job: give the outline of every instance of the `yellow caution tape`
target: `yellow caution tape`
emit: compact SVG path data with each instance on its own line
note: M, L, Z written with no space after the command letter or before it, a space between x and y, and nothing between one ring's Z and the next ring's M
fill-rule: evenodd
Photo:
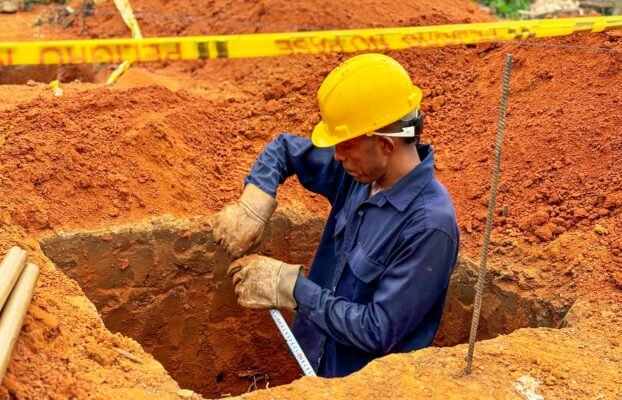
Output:
M434 47L504 41L567 35L578 32L600 32L607 29L622 28L622 16L543 20L509 21L486 23L415 27L283 33L134 39L107 39L31 42L16 42L0 43L0 65L37 64L62 64L140 62L157 62L219 58L246 58L314 54L378 51L423 47Z
M129 5L129 0L114 0L115 5L120 13L122 18L131 31L131 37L137 39L143 38L141 31L130 4Z
M63 92L63 89L61 88L58 80L54 80L50 82L49 86L52 90L54 94L54 96L62 96Z
M113 71L107 79L106 81L106 85L113 85L119 77L125 73L130 67L131 63L127 61L124 61Z
M128 0L113 0L124 21L129 28L130 29L132 38L137 39L142 39L143 37L141 31L130 4ZM106 82L107 85L111 85L115 83L117 79L127 71L133 62L131 61L124 61L111 73Z

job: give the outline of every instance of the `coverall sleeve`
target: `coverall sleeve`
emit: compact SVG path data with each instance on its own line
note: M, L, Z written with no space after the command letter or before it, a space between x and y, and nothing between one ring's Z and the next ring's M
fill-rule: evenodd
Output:
M318 148L313 145L310 139L287 134L279 134L274 140L267 145L258 157L249 174L245 180L245 184L252 183L271 195L275 197L278 186L284 182L291 175L295 174L306 189L325 196L332 204L339 185L345 174L341 164L333 159L334 148Z
M343 297L336 296L330 291L301 276L297 280L294 292L294 296L298 304L299 315L307 318L326 334L342 344L354 347L373 354L386 354L402 339L416 328L447 288L455 259L457 242L444 232L436 229L427 229L414 235L406 240L406 245L401 246L386 269L379 277L378 285L371 302L365 305L354 303Z

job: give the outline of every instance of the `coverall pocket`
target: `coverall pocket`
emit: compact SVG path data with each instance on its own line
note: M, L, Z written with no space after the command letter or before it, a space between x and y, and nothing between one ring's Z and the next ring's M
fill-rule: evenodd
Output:
M384 271L385 267L381 264L368 257L360 242L356 246L348 260L348 263L354 275L359 279L367 284L371 283L374 280Z

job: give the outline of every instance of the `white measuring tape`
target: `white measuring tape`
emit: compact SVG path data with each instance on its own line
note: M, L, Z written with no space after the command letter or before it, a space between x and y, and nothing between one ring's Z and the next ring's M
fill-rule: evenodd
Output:
M279 310L275 309L270 309L270 314L286 342L289 348L303 371L306 376L316 376L316 374L293 334L289 328L284 318Z

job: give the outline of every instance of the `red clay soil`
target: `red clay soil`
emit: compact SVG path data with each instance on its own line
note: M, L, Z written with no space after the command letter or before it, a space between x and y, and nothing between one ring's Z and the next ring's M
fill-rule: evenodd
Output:
M622 290L622 169L618 168L622 155L622 34L618 31L512 44L412 50L388 53L403 63L424 92L425 141L435 144L438 177L448 188L457 206L464 253L477 258L488 199L503 57L507 51L515 55L491 259L493 271L504 279L540 296L574 299L593 292L610 297ZM348 55L250 60L220 60L135 67L112 88L76 83L64 84L65 94L56 99L45 86L0 86L0 96L6 100L0 108L0 226L7 245L64 229L100 227L166 213L178 216L211 214L239 196L244 176L264 144L282 130L308 136L319 117L314 95L326 74ZM489 20L476 6L456 0L428 5L373 0L351 7L307 1L215 2L132 2L145 36L187 35L432 24ZM89 37L127 36L129 32L108 1L87 21ZM28 365L26 345L39 345L21 338L4 386L19 399L45 392L20 387L22 372ZM328 203L291 182L279 193L280 202L316 213L326 213ZM538 342L538 332L520 335L511 360L538 356L521 350ZM461 359L454 350L427 350L415 364L427 363L423 356L442 353L448 370ZM619 309L613 315L586 326L579 337L598 336L599 324L619 323ZM51 312L58 320L75 311L62 301ZM547 343L571 340L566 332L546 333ZM572 398L566 387L552 385L550 394L557 398ZM37 297L31 310L55 299L56 292ZM62 379L75 364L68 361L66 368L56 367L55 379ZM356 390L326 389L328 394L355 396ZM54 288L61 284L42 275L40 286ZM486 347L491 365L497 358L492 343ZM485 382L477 381L474 389L486 392ZM373 371L390 366L388 361L375 364ZM572 368L595 369L587 361ZM78 25L65 33L78 38ZM312 387L326 387L324 382L309 381ZM67 326L67 336L81 331ZM365 397L384 397L372 390ZM496 363L491 376L504 368ZM548 366L556 358L544 355ZM418 386L435 381L423 379ZM40 359L35 368L45 368Z
M290 32L312 30L345 29L478 22L492 19L488 15L481 11L478 5L460 0L439 0L433 4L421 2L398 2L383 0L338 3L327 0L316 1L302 0L290 1L272 0L250 1L201 0L190 2L160 2L138 0L130 2L144 37L178 36L278 32ZM95 10L95 15L87 19L87 36L100 38L129 36L129 32L115 8L113 2L107 2ZM73 27L75 34L80 32L81 26Z
M464 374L466 345L442 348L432 347L408 354L390 355L371 362L367 367L345 379L325 379L305 377L289 385L277 387L267 391L257 391L243 398L251 400L286 399L460 399L476 400L483 399L536 399L539 394L545 399L602 399L619 397L622 389L619 383L622 379L620 338L621 334L622 297L618 294L606 299L586 299L576 303L568 317L565 329L521 329L509 335L478 343L472 373ZM534 383L532 391L518 390L525 379ZM609 329L602 329L604 323Z
M193 215L216 211L239 195L242 179L265 142L282 130L307 135L319 119L313 93L327 72L345 56L266 60L223 60L195 70L200 87L190 82L176 84L187 89L174 92L162 87L142 87L123 89L100 88L84 91L77 85L65 85L65 95L57 99L40 87L43 95L5 110L0 126L5 138L1 155L2 169L3 215L31 231L104 224L158 214ZM515 60L509 109L495 236L523 239L532 243L547 243L567 230L591 231L602 218L615 224L621 203L620 170L613 167L620 156L620 128L622 116L617 112L622 87L619 52L515 45L496 50L493 44L472 49L456 48L408 51L391 54L405 64L425 91L426 136L437 148L437 173L454 196L467 247L476 249L486 212L499 93L500 72L504 51L514 52ZM620 46L617 35L604 33L549 41L551 45ZM303 196L290 184L291 200L303 198L313 212L324 208L323 200ZM616 234L602 235L615 259L622 250ZM220 81L202 80L203 76L218 76ZM590 71L589 79L578 78L583 71ZM120 86L133 86L122 78Z
M166 212L178 215L195 215L217 210L239 194L241 179L266 141L280 131L307 133L319 119L315 104L315 93L324 76L346 56L328 56L256 60L238 60L209 63L198 62L173 64L174 76L185 76L187 92L172 93L160 88L139 89L118 92L103 88L87 93L66 84L64 97L55 99L41 87L35 88L44 95L6 111L0 129L18 134L8 135L2 155L7 200L13 192L16 201L26 190L29 194L26 207L15 208L8 200L4 205L13 220L30 230L54 229L63 226L85 226L107 224L111 218L126 220ZM489 19L476 5L453 1L435 7L392 5L379 1L349 10L337 10L310 2L285 3L294 10L283 15L283 3L260 2L261 12L249 12L249 3L193 4L191 9L177 3L165 5L136 2L133 6L146 36L209 33L204 21L184 20L184 32L154 16L174 16L169 9L176 9L179 15L206 15L226 13L218 19L230 21L234 27L241 20L246 33L252 20L259 24L285 20L292 25L309 23L308 10L323 10L317 14L330 22L324 28L343 28L440 23ZM111 1L98 8L96 15L88 19L90 34L105 38L104 31L122 37L128 29L112 9ZM145 86L129 78L121 78L119 86ZM318 211L317 199L311 197L311 210ZM453 54L464 49L447 49L443 53ZM166 87L176 89L178 85L165 83ZM11 103L19 103L19 98L10 98ZM222 33L241 32L224 29Z

